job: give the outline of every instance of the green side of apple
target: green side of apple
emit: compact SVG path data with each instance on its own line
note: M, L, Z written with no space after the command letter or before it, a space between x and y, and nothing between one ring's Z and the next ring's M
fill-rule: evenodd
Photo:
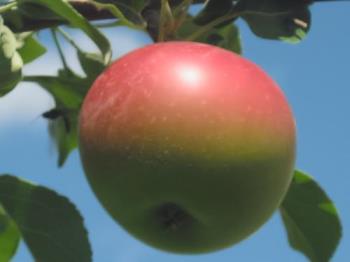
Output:
M226 163L215 161L204 161L198 158L186 159L182 156L171 155L155 158L155 151L147 154L130 153L126 155L121 152L95 152L91 154L81 154L87 176L92 187L97 196L107 210L126 230L137 238L157 248L173 252L188 253L197 253L208 252L228 247L242 240L257 230L273 213L277 208L286 192L292 177L294 160L293 153L287 154L268 154L260 156L253 155L243 160Z

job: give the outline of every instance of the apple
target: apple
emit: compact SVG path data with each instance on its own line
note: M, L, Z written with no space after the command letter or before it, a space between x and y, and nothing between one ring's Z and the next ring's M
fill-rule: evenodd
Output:
M88 180L97 197L108 212L119 224L135 237L156 248L172 252L185 253L195 253L210 252L228 247L246 238L262 226L279 206L289 186L293 172L295 156L295 122L290 108L283 93L273 80L256 65L242 57L226 50L206 44L179 41L153 44L134 51L117 60L99 76L88 93L82 105L79 122L79 146L82 163Z

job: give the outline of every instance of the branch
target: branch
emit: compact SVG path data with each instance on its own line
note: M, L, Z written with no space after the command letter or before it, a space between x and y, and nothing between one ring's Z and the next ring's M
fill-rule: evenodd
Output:
M18 11L18 9L14 9L3 14L3 18L5 23L10 29L16 33L24 32L29 31L37 31L43 29L55 27L60 25L67 24L67 23L64 19L60 20L46 19L35 19L25 16ZM110 11L103 9L99 9L94 5L85 0L69 0L70 4L83 16L88 20L92 21L99 20L114 19L115 17ZM311 2L341 2L350 1L350 0L311 0ZM204 0L193 0L193 4L197 4L206 2ZM157 0L154 0L149 2L153 5L161 1ZM103 2L113 3L113 0L104 0ZM170 0L175 3L179 0Z
M350 1L350 0L315 0L312 2L341 2Z
M16 33L24 32L29 31L36 31L42 29L55 27L59 25L68 24L64 19L60 20L46 19L34 19L23 15L17 10L19 9L14 9L3 14L4 22L10 29ZM115 17L110 11L106 10L99 9L94 5L87 1L77 0L69 0L70 4L83 16L88 20L92 21L97 20L113 19ZM20 22L17 22L19 18Z

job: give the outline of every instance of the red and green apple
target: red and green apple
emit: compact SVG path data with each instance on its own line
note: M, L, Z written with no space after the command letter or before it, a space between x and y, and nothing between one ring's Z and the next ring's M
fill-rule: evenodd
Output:
M279 206L288 189L292 177L295 157L295 122L290 108L283 93L273 80L258 66L238 55L214 46L190 42L168 42L149 45L129 53L116 61L98 77L84 100L80 116L79 130L81 159L88 180L97 197L112 217L132 235L150 245L163 250L182 253L197 253L214 251L228 247L246 238L262 226Z

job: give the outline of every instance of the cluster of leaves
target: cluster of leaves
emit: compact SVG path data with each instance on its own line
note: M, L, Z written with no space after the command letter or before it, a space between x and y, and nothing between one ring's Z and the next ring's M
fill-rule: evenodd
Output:
M136 30L146 31L155 41L182 40L198 41L222 47L237 53L242 53L239 30L234 23L239 17L247 22L252 32L262 38L297 43L304 37L310 28L311 18L309 7L311 0L224 0L220 1L212 0L98 0L9 0L0 2L0 97L10 92L21 81L35 82L52 94L56 103L56 107L42 114L49 122L49 131L57 146L58 152L58 165L62 166L71 151L77 147L77 120L81 104L94 79L111 63L111 47L108 40L98 28L104 26L126 26ZM81 217L69 200L44 187L38 186L9 175L2 175L0 179L0 261L7 261L12 257L21 238L25 241L37 261L91 261L91 252ZM291 187L280 209L291 246L307 255L312 262L327 262L334 252L341 235L341 227L337 213L332 202L314 180L297 170ZM46 53L46 49L37 39L38 30L50 28L54 42L58 49L63 65L55 76L22 75L22 68ZM81 49L61 27L67 25L82 31L98 46L99 53L89 53ZM56 35L60 35L76 49L78 58L85 75L79 75L68 66ZM194 4L204 4L197 15L190 15L189 8ZM114 19L103 24L94 24L88 20Z
M17 248L20 238L24 240L36 261L55 261L59 262L64 261L91 261L91 248L87 236L87 232L83 225L81 216L72 203L66 198L57 194L53 191L41 186L35 185L10 175L0 175L0 261L10 261Z

